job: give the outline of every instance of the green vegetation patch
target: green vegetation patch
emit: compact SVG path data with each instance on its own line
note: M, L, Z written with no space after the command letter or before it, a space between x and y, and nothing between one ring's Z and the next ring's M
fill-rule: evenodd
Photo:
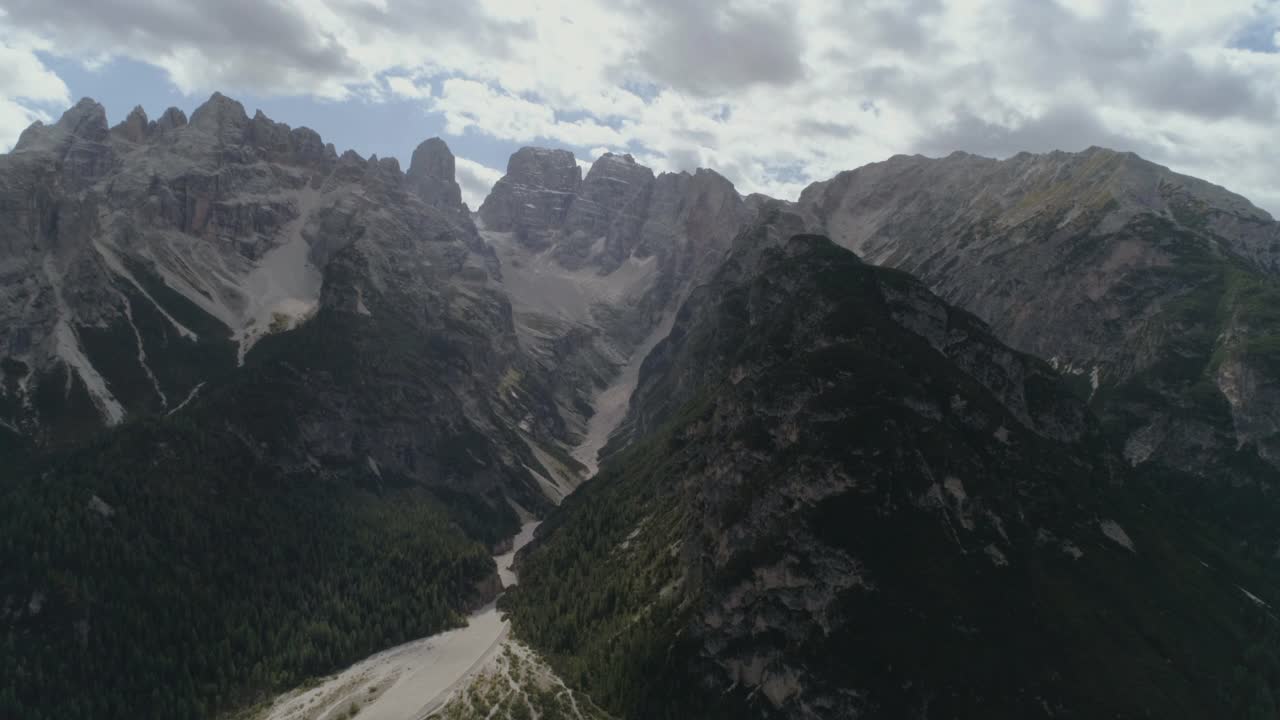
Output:
M494 571L485 547L468 540L429 496L412 490L379 496L315 476L288 476L265 464L233 433L213 431L177 417L168 422L146 421L129 425L93 446L49 465L4 488L0 497L0 597L7 619L0 631L0 716L38 720L62 718L212 717L395 644L456 626L477 597L476 584Z

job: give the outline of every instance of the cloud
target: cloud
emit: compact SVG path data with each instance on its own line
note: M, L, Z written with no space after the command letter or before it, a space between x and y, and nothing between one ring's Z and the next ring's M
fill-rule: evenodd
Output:
M952 123L935 129L934 135L918 144L918 152L932 156L945 155L960 148L975 154L996 157L1006 157L1024 151L1040 153L1056 150L1079 151L1095 145L1124 149L1147 155L1157 154L1160 149L1141 138L1131 137L1108 130L1102 120L1089 109L1073 105L1052 106L1039 115L1006 119L1003 123L984 120L967 107L954 109Z
M299 87L326 97L343 97L348 83L362 79L362 69L344 45L309 19L305 4L251 0L222 0L205 3L186 3L163 0L127 0L85 3L72 0L7 0L6 23L45 38L61 54L77 53L92 58L101 55L122 55L153 63L165 69L175 84L185 93L198 92L214 84L233 90L286 94Z
M494 185L504 175L502 171L463 157L455 157L456 177L462 191L462 198L472 210L477 210Z
M806 182L898 153L946 154L957 149L999 156L1025 150L1076 149L1096 144L1125 149L1273 203L1280 180L1280 150L1274 141L1280 95L1280 56L1271 40L1280 24L1280 3L1232 0L1188 4L1183 0L726 0L691 3L678 0L478 0L462 4L445 0L234 0L216 3L183 3L172 0L6 0L0 41L86 61L122 56L159 66L184 93L251 91L260 95L301 95L353 101L411 100L443 120L446 134L490 142L568 145L582 156L599 147L628 151L661 171L714 166L743 190L791 196ZM0 133L47 109L19 94L61 85L26 69L26 91L0 84Z
M49 122L53 112L59 112L71 102L69 90L63 81L43 64L31 49L9 44L0 39L0 66L5 69L0 75L0 152L7 152L16 141L22 130L37 120Z
M619 130L602 124L593 119L559 120L551 106L496 89L484 83L456 78L445 80L440 97L432 104L432 109L442 113L446 120L446 133L460 135L471 129L493 137L520 142L527 142L542 139L580 146L604 144L625 145L626 139Z
M640 64L655 82L699 95L713 95L757 84L784 85L799 81L804 75L801 38L790 3L778 2L761 7L740 7L734 3L688 2L684 0L648 0L641 14L649 31L637 53Z
M388 88L393 94L403 98L423 100L431 97L432 91L429 83L421 84L408 77L396 75L383 77Z

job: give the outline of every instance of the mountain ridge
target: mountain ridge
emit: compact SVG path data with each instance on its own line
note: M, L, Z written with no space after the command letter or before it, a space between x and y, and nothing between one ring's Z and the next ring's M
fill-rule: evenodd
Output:
M1246 505L1274 507L1276 482L1280 479L1280 424L1274 305L1280 297L1280 225L1239 195L1127 154L1096 148L1081 154L1018 155L1003 162L958 154L938 161L905 157L843 173L806 189L797 206L812 225L873 262L912 272L947 300L975 312L1012 346L1053 361L1065 375L1078 378L1079 389L1122 441L1130 464L1145 467L1156 483L1180 487L1221 521L1248 526L1248 541L1262 554L1280 541Z

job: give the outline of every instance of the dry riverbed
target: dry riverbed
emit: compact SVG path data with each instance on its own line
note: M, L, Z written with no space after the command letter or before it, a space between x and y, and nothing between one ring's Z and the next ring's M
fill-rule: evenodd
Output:
M509 624L491 603L470 615L467 626L395 647L372 656L310 687L293 691L277 699L258 716L259 720L343 720L357 716L363 720L418 720L435 711L495 659L509 632ZM514 540L511 551L495 557L503 587L511 587L517 579L512 567L515 553L531 540L538 522L526 522Z

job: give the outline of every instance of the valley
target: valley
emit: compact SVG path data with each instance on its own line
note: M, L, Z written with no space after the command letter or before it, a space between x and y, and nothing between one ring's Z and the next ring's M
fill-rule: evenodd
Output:
M1242 717L1280 692L1278 495L1280 224L1240 196L1132 155L1100 148L1005 158L897 156L809 185L794 202L741 193L717 171L654 172L628 153L602 152L587 166L566 149L519 148L478 209L463 203L453 151L437 137L419 143L406 171L395 158L361 157L215 93L190 116L174 108L152 122L140 108L112 128L98 102L81 100L54 124L35 123L0 161L0 456L15 471L0 486L0 716L260 720L612 718L1143 717Z
M335 720L353 717L352 708L357 709L359 717L374 720L416 720L429 717L492 665L508 646L509 626L492 601L468 616L464 627L402 645L376 654L335 675L321 680L316 684L277 698L262 714L255 716L260 720ZM504 590L518 582L512 566L515 554L530 541L539 522L527 521L512 541L512 550L494 557Z

